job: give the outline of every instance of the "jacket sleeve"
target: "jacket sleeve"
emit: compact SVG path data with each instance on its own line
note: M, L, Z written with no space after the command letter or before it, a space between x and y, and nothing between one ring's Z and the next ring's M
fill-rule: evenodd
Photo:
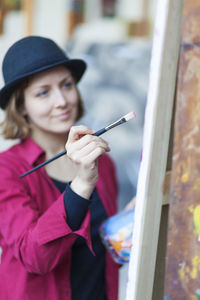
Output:
M21 262L28 272L39 274L46 274L56 267L69 252L75 239L79 236L84 237L88 246L92 251L90 235L90 214L88 210L80 226L77 230L73 231L67 223L67 218L64 203L64 194L61 194L49 208L42 214L41 213L37 203L34 198L34 195L31 195L24 181L19 178L19 173L17 165L13 160L12 165L8 158L6 160L1 157L0 160L0 237L3 246L9 247L13 251L15 258Z
M88 210L91 200L88 200L76 194L71 188L69 184L67 184L66 187L64 194L64 200L65 208L67 216L68 224L73 231L78 230L78 228L80 228L82 222Z

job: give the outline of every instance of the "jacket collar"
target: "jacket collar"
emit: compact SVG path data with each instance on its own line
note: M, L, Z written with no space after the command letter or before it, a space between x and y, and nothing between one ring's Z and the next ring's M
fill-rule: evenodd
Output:
M29 162L28 163L34 166L39 163L43 162L45 159L45 151L34 141L29 137L27 138L21 142L20 147L21 145L20 150L22 151L20 151L24 158L24 155L26 155L25 159Z

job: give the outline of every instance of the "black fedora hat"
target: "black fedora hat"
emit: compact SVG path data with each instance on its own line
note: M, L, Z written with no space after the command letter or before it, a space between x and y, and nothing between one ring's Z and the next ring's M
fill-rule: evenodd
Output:
M70 70L78 83L86 69L86 64L83 60L79 59L70 59L62 49L53 41L45 37L37 36L29 36L19 40L10 47L7 52L4 58L2 66L3 77L5 83L4 87L0 91L0 107L4 110L10 98L10 97L19 84L26 78L32 75L51 68L61 65L66 65L69 70Z

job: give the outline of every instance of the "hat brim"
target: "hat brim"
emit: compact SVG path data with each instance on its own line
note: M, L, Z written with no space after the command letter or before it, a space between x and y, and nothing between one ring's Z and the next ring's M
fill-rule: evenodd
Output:
M19 77L11 82L5 85L0 91L0 108L5 109L8 103L11 96L15 90L24 79L30 76L41 72L52 68L57 66L64 65L70 70L72 74L76 81L77 82L79 82L85 71L87 66L85 62L83 60L79 59L65 59L57 62L55 62L51 64L43 66L42 67L29 72L23 74L23 76Z

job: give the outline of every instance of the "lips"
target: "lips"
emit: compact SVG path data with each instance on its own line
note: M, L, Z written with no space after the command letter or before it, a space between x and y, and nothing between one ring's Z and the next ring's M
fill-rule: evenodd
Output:
M69 112L64 112L62 113L61 113L55 116L55 118L61 120L65 120L69 118L70 114Z

